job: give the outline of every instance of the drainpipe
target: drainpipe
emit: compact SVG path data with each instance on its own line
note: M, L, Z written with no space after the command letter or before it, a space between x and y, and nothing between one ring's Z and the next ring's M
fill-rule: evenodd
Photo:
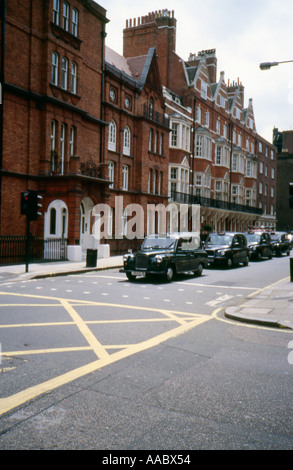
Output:
M3 134L4 112L4 70L5 48L5 37L6 15L6 0L2 0L1 17L1 59L0 82L0 87L1 85L0 92L0 231L1 229L1 222L2 200L2 178L3 156Z
M229 125L230 149L230 178L229 197L229 207L231 210L231 206L232 188L232 165L233 147L233 124L230 119Z
M195 130L196 110L196 98L194 95L193 100L193 113L192 134L192 147L191 168L191 185L190 182L190 175L189 178L189 204L193 205L195 201L194 188L194 170L195 150ZM191 191L191 196L190 194Z
M102 39L102 49L101 53L102 59L102 66L101 87L101 100L100 117L101 121L103 121L104 105L103 106L104 96L104 78L105 58L105 40L107 33L106 35L105 29L105 25L103 22L102 27L101 37ZM100 164L104 163L103 162L103 125L101 125L100 128Z

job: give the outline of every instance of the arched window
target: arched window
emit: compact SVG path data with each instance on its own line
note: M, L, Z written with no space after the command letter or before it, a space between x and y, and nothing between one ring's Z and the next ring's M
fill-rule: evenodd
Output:
M112 120L110 120L109 127L108 145L108 149L114 151L116 151L116 147L117 131L117 127L115 122L112 118Z
M123 141L123 154L128 155L130 155L131 136L131 132L129 126L126 126L124 130Z
M56 210L53 206L50 211L50 235L55 235L56 233Z
M66 204L61 200L53 200L50 204L46 213L45 212L45 217L44 232L45 238L56 238L67 237L68 227L68 209Z

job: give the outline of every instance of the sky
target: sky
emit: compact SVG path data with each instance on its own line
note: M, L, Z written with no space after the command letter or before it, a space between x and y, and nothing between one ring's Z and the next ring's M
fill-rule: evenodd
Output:
M106 26L106 45L122 55L123 47L123 31L127 19L139 18L151 12L165 9L172 10L177 21L176 40L176 53L184 60L188 60L189 54L210 49L216 49L217 63L217 80L219 80L220 72L224 71L226 83L239 80L245 88L244 107L248 106L249 99L252 97L257 133L272 143L273 128L277 127L280 131L293 130L293 32L292 28L293 18L293 0L218 0L140 0L135 2L127 0L96 0L106 11L109 22ZM291 60L292 62L280 64L266 71L260 70L259 64L263 62L282 62Z

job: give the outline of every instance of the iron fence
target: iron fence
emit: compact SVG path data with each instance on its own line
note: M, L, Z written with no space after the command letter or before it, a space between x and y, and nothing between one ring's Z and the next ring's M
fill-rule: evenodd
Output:
M50 239L45 239L40 237L30 236L28 241L27 236L0 236L0 265L21 264L26 262L26 248L28 243L29 249L29 261L34 263L50 261L63 261L67 260L67 245L68 241L66 238Z
M198 204L204 207L216 208L225 210L241 212L262 215L262 209L256 207L215 199L208 198L200 196L178 192L173 190L171 193L171 197L173 201L183 204Z

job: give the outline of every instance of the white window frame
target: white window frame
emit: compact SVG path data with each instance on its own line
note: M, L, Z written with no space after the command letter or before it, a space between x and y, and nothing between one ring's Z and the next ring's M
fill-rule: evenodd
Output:
M59 60L59 56L57 52L53 51L52 54L52 84L56 86L58 86L58 76Z
M129 166L127 165L123 165L122 172L122 190L128 190L129 184Z
M150 128L149 137L149 152L153 151L152 150L152 146L153 134L153 130L154 129Z
M63 90L67 90L68 88L68 61L67 57L63 56L62 58L61 73L61 87Z
M127 126L124 128L123 137L123 154L129 156L130 156L131 140L131 132L129 126Z
M70 135L69 146L70 156L76 155L75 154L75 147L76 141L75 143L76 135L76 128L73 126L71 126L70 131Z
M210 119L210 114L209 112L205 112L205 118L204 125L207 127L209 127Z
M108 150L115 151L116 151L117 135L117 127L116 123L112 118L109 123L108 145Z
M109 188L111 188L111 190L114 186L115 168L115 163L113 161L109 161L108 166L108 175L109 181L111 181L110 185L109 183Z
M77 66L76 62L72 62L71 65L71 93L76 94L77 92Z
M201 81L201 98L205 99L206 101L207 97L207 83L202 80Z
M252 175L252 162L249 160L247 160L246 163L246 175L247 177L251 177Z
M77 8L73 8L72 13L72 35L76 37L78 37L78 26L79 16L79 12Z
M44 235L45 239L52 238L60 238L63 236L67 239L68 229L68 210L67 206L64 201L60 200L53 200L50 204L44 216ZM52 217L54 217L54 224L52 224ZM54 226L54 230L52 230L52 225Z
M51 132L50 136L51 144L51 151L54 151L56 148L56 122L57 121L53 120L51 122Z
M69 3L65 1L63 1L63 15L62 24L63 28L65 31L69 31L69 24L70 8Z
M53 0L53 23L58 26L59 26L60 14L60 0Z
M179 128L179 124L175 122L172 123L171 138L171 147L177 147L178 145L178 140Z
M65 151L66 133L66 125L65 123L61 123L60 136L60 174L63 174L64 172Z

